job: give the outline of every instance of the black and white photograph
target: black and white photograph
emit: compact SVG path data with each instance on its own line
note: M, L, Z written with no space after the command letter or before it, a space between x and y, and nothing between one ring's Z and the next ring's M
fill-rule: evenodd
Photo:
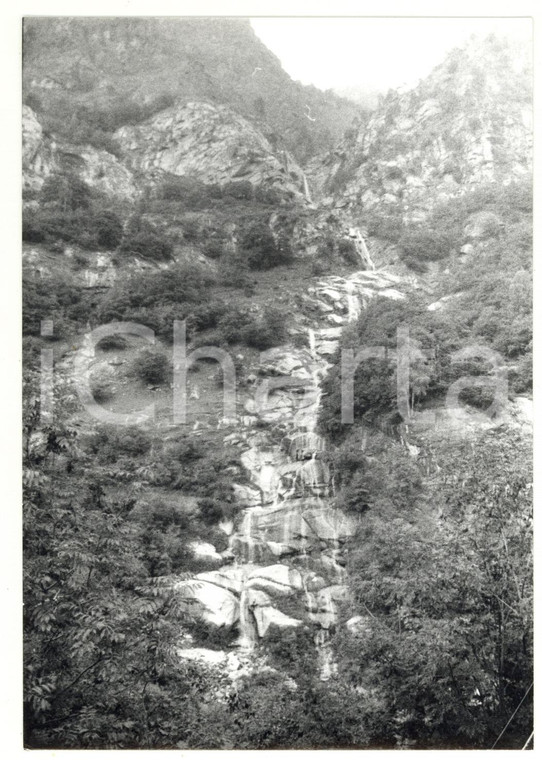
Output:
M215 8L163 16L148 2L146 13L82 10L20 14L22 90L21 306L5 311L13 323L22 318L22 511L20 637L21 750L62 750L533 750L533 49L533 18L509 4L505 15L462 15L381 15L356 11L262 13L256 1L245 15Z

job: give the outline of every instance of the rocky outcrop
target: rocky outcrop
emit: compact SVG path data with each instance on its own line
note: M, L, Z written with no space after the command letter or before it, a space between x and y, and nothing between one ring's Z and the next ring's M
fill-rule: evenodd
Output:
M45 135L35 113L28 106L24 106L22 126L23 134L23 191L38 193L46 177L55 172L68 173L74 172L91 187L109 197L130 202L135 200L139 192L132 173L116 157L104 150L98 150L89 145L75 146Z
M532 158L532 117L530 63L525 47L490 37L486 41L472 40L461 49L454 50L442 65L414 89L406 92L390 92L367 122L349 133L336 149L313 161L307 168L311 190L326 210L358 219L361 212L367 220L373 211L394 213L407 221L419 221L436 204L488 181L505 183L530 173Z
M122 147L128 164L135 170L150 176L166 172L177 176L194 176L200 181L211 184L237 180L248 180L254 185L279 188L299 197L304 196L304 172L286 151L275 153L267 139L246 120L226 107L199 102L192 102L167 109L140 125L121 127L114 136Z

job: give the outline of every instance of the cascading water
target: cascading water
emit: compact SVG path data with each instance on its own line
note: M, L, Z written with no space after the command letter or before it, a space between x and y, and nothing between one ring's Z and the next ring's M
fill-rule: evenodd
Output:
M312 328L308 328L308 336L309 346L310 352L312 357L315 358L316 354L316 343L315 332Z
M347 298L348 314L348 321L352 321L356 320L361 312L361 307L358 296L356 294L356 284L350 279L346 281Z
M239 602L239 637L237 643L238 648L249 652L255 648L257 636L256 635L255 625L251 618L249 607L249 592L246 583L246 576L243 580L243 585Z
M363 267L363 269L376 270L362 232L359 228L351 228L349 233L351 238L353 238L359 256Z
M244 538L247 548L247 560L249 564L253 564L255 560L255 550L254 539L252 534L253 516L253 510L250 508L245 511L244 528Z
M222 617L228 620L227 625L237 625L239 634L237 645L242 652L251 652L270 626L293 627L307 623L314 627L322 680L332 677L334 670L329 630L335 623L337 590L345 581L341 543L354 533L353 521L332 506L333 484L329 468L322 454L326 447L325 440L316 433L321 392L320 383L329 365L319 351L329 336L329 324L320 330L308 328L309 350L290 351L309 379L302 394L299 390L283 391L289 394L291 413L280 425L288 431L280 446L266 434L249 428L246 434L247 448L240 458L250 477L251 485L240 487L245 506L234 526L223 524L229 536L230 564L222 566L219 571L201 574L195 578L209 586L209 608L217 604L215 619ZM330 286L339 287L343 309L346 301L349 320L356 319L360 311L358 283L348 280L330 279ZM281 608L286 598L294 602L297 596L297 606L288 604ZM261 504L257 504L256 493L261 493ZM203 590L198 597L204 601L206 597Z
M305 198L309 204L310 203L312 202L308 182L305 174L303 174L303 190Z

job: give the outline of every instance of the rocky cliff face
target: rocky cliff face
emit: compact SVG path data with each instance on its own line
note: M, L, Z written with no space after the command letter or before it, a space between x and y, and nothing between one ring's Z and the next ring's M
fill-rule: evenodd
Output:
M135 200L139 192L132 172L114 156L105 150L98 150L89 145L73 145L45 133L36 115L30 107L24 105L22 122L23 140L23 190L32 194L39 192L46 177L53 173L76 173L90 186L110 197L130 202Z
M231 107L239 114L255 123L261 131L302 161L333 144L359 111L359 107L344 98L293 82L282 68L279 61L256 37L247 19L199 18L37 18L25 20L24 31L25 56L24 79L25 94L39 103L42 113L54 120L62 114L67 126L81 109L84 121L109 131L123 124L133 124L142 114L162 110L163 103L200 101Z
M303 195L304 173L287 151L274 151L268 140L245 119L224 106L217 106L207 103L192 102L185 105L166 109L141 125L121 128L114 135L121 148L129 167L147 180L161 172L177 175L190 175L208 184L221 184L233 180L249 180L252 184L267 187L279 187L298 197Z
M408 92L390 92L366 124L350 131L339 145L325 156L312 162L307 169L312 190L326 208L343 211L356 219L367 217L376 210L396 214L407 222L418 221L436 204L487 181L504 183L529 174L531 164L532 139L531 68L526 50L492 38L471 41L463 48L455 50L419 86Z

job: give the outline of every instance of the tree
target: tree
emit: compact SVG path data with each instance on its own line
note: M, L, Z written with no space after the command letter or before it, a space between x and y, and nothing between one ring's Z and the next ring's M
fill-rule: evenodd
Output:
M94 222L97 234L97 242L99 246L108 249L113 249L118 247L121 242L123 234L123 225L118 215L113 212L107 210L103 210L95 215Z
M75 211L79 209L85 209L89 208L91 200L91 192L89 186L75 174L51 174L45 180L42 186L40 200L45 204L50 204L59 208L62 212Z
M40 423L36 378L29 376L25 388L24 445L24 533L25 745L29 748L175 748L180 741L201 747L202 726L205 735L205 702L209 692L217 693L224 685L224 676L190 663L181 663L174 654L183 622L168 584L149 578L146 562L145 526L128 518L134 503L133 475L121 471L119 465L99 464L77 428L69 424L68 418L76 409L74 396L57 388L55 420L47 424Z
M427 497L408 512L400 512L388 503L370 510L363 522L349 561L349 579L354 603L348 614L362 615L365 631L357 636L345 631L338 635L335 644L343 679L362 686L378 698L379 709L373 714L379 740L389 745L412 742L421 747L490 747L498 738L500 747L521 747L531 732L532 620L530 453L524 439L514 430L500 430L457 445L443 444L435 450L440 470ZM520 703L521 707L501 738L500 733Z
M136 375L143 381L147 383L159 385L165 382L170 371L170 361L165 353L160 350L148 348L141 352L134 361L133 365L133 369Z

